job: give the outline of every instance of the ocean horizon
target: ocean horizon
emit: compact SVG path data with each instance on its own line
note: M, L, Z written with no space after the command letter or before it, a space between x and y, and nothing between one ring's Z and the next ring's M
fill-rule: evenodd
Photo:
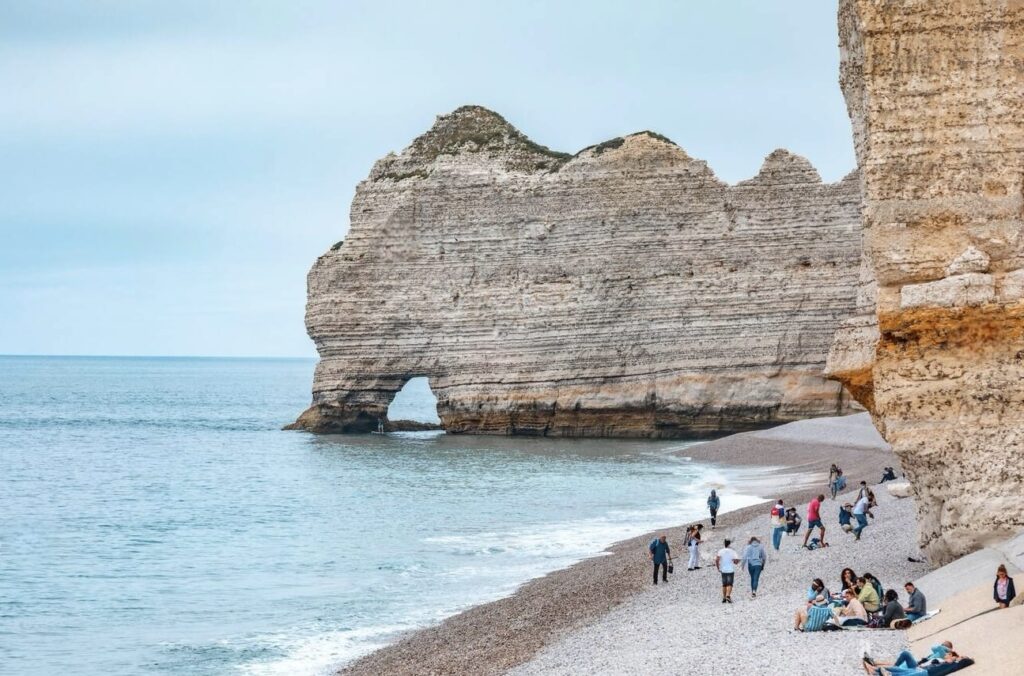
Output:
M724 489L728 508L755 504L760 498L730 490L739 484L739 471L692 462L676 454L691 442L485 437L426 432L323 437L280 429L306 407L315 358L52 356L0 356L0 466L5 478L0 496L7 523L0 535L0 657L15 674L322 674L413 629L430 625L460 610L507 595L524 582L599 553L612 542L702 516L708 487ZM424 378L415 380L396 399L389 417L436 421L435 401Z

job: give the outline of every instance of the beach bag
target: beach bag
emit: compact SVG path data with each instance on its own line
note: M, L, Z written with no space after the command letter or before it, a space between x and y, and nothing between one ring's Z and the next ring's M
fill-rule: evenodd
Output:
M672 563L668 563L667 566L667 570L668 574L672 574L674 571L674 566Z
M811 550L814 550L820 547L820 538L811 538L807 548Z

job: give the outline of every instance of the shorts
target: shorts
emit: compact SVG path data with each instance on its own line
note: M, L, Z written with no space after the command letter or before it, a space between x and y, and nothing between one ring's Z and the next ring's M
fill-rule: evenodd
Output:
M810 520L807 526L808 530L812 529L816 527L823 528L823 524L820 519Z
M734 583L734 577L735 573L725 573L721 573L722 579L722 586L732 586Z

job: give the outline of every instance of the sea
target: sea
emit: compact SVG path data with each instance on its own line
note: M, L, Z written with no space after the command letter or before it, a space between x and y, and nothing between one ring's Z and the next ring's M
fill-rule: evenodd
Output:
M737 470L694 462L685 456L686 442L484 437L428 432L327 436L280 430L309 404L314 359L272 359L63 357L0 357L0 672L14 674L320 675L409 631L437 622L462 609L508 595L527 580L595 555L615 541L703 516L710 487L723 493L723 510L758 503ZM436 402L425 379L415 379L395 398L389 417L436 422Z

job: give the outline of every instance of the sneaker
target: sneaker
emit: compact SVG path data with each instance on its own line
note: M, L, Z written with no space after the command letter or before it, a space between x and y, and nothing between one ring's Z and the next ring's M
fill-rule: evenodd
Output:
M691 571L695 570L693 569L695 568L689 568L686 570Z
M751 598L753 599L757 597L757 595L756 591L751 593Z
M724 600L726 600L726 602L731 604L732 602L732 601L731 597L728 597Z
M722 601L723 605L725 603L727 603L727 599L723 597Z

